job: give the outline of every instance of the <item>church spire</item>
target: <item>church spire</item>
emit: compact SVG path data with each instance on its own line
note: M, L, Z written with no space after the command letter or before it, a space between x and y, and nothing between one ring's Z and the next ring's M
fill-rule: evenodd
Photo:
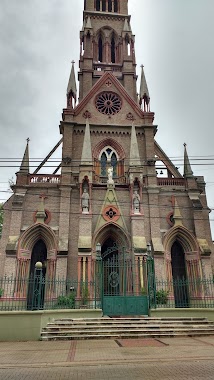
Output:
M24 154L20 168L19 172L23 174L29 174L29 147L29 143L30 139L28 137L27 142Z
M76 104L77 92L76 80L75 76L74 63L76 62L72 61L72 66L69 80L67 90L67 106L73 108L73 98L74 100L74 105Z
M92 155L91 144L90 129L89 120L87 116L86 121L85 133L84 138L83 147L81 161L81 165L92 165Z
M80 34L80 61L78 78L79 80L79 102L84 98L99 79L103 76L104 72L109 71L115 74L120 83L125 87L131 97L137 102L137 91L136 86L137 78L136 71L135 48L135 37L132 33L130 21L130 17L128 14L128 0L85 0L83 18L83 28ZM114 20L112 23L106 20Z
M188 144L184 143L184 177L187 178L192 178L194 176L193 173L189 159L187 151L187 145Z
M141 164L138 145L137 139L135 126L133 121L132 126L131 139L130 156L130 164L129 162L130 167L134 167L141 166Z
M143 111L146 112L150 112L150 97L146 80L144 71L144 67L145 66L141 65L142 70L141 75L140 96L140 102L139 100L140 106L141 106L143 102Z

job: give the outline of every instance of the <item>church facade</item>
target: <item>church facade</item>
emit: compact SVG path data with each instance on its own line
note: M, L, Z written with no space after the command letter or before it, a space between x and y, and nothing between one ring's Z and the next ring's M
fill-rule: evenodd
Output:
M119 247L124 247L134 262L138 262L148 255L148 245L155 264L155 274L158 279L171 280L176 277L191 279L212 276L212 264L213 246L209 221L209 209L207 204L204 177L194 177L185 145L184 150L184 171L182 175L156 141L157 127L154 122L154 114L150 109L150 97L143 69L141 78L140 91L137 91L137 83L135 49L135 37L132 32L127 0L84 0L83 25L80 35L79 94L77 99L77 90L73 63L67 91L67 106L63 111L60 127L60 141L51 153L59 146L62 145L62 162L52 175L40 174L42 167L52 154L32 173L29 168L29 146L28 142L20 169L17 175L16 184L12 186L13 196L5 203L3 234L0 242L1 268L1 276L13 275L19 277L28 277L33 273L36 262L41 261L45 269L45 276L50 279L61 277L74 278L85 281L91 278L96 257L97 246L101 247L101 257L106 257L105 252L113 246L118 247L117 255L121 254Z

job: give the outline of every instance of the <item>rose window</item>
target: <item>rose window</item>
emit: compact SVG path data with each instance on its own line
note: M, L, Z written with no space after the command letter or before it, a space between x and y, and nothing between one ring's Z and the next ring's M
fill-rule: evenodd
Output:
M119 96L116 94L112 92L106 92L99 94L96 99L96 107L99 112L106 115L113 115L117 113L121 110L122 104L122 102Z

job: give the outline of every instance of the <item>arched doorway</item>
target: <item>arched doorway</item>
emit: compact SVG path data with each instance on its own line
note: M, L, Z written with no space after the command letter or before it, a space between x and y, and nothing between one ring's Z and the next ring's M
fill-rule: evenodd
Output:
M46 269L47 257L47 248L43 240L39 239L35 244L32 251L30 267L29 278L28 292L27 299L27 309L30 310L39 309L43 308L44 304L45 286ZM42 272L36 270L35 266L37 262L42 262Z
M136 262L132 252L129 248L128 241L124 233L122 237L122 231L114 226L111 226L104 236L100 235L100 239L102 236L101 253L102 260L99 262L102 267L101 274L102 272L102 302L101 300L104 315L112 316L133 315L148 315L148 303L147 296L142 296L141 291L141 284L139 275L140 271L140 262Z
M185 254L183 248L179 242L175 241L171 249L171 259L172 271L173 283L174 291L175 307L189 307L189 298L187 282L186 265Z
M107 238L103 245L101 250L103 267L103 292L104 296L111 295L111 296L115 295L119 295L121 290L120 287L119 279L120 273L119 263L118 252L118 248L115 241L110 237L111 238Z

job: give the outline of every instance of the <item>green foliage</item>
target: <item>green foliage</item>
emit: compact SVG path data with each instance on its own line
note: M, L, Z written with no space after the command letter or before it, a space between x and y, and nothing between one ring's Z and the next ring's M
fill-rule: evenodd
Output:
M89 297L89 290L87 284L83 283L82 285L81 292L81 297L82 305L86 305Z
M76 294L72 293L71 294L67 296L63 296L63 295L58 297L57 300L56 307L74 309L75 307L75 295Z
M4 289L0 288L0 299L2 297L4 293Z
M142 296L147 295L147 291L146 288L142 287L141 290L141 294Z
M169 293L170 292L163 289L160 290L159 289L156 293L156 301L157 305L163 305L167 304Z
M2 234L3 220L3 204L0 204L0 239Z

